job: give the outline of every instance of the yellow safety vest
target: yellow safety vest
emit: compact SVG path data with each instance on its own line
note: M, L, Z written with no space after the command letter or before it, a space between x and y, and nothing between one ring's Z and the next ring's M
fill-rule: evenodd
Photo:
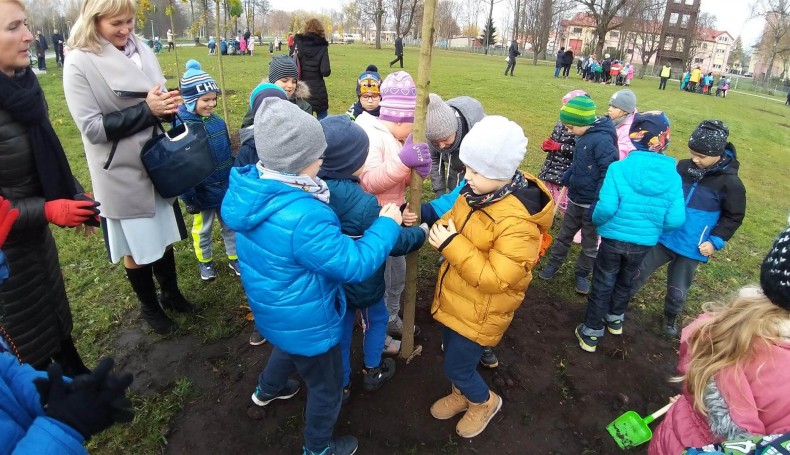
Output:
M671 69L671 67L669 67L665 66L662 71L660 75L662 78L666 78L670 77Z

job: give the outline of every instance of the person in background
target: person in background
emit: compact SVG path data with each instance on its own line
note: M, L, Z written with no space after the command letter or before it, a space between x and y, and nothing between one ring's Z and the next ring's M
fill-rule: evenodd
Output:
M508 48L508 63L504 75L507 76L509 70L510 72L510 76L513 76L513 72L515 68L516 64L516 59L522 53L518 50L519 40L512 39Z
M353 120L363 112L366 112L375 117L379 117L381 97L380 88L382 80L377 67L371 64L366 69L357 79L356 88L357 102L350 106L346 114Z
M36 51L38 62L38 69L42 71L46 71L46 52L48 49L48 45L47 41L45 37L41 31L37 31L36 47Z
M629 137L631 125L637 112L636 105L636 95L629 89L625 89L614 93L610 99L607 114L615 126L618 138L618 148L619 152L618 159L622 160L634 149L634 145Z
M295 104L304 111L312 115L314 113L313 107L308 101L312 94L311 90L305 82L299 80L299 72L293 58L290 58L284 55L277 55L270 60L269 65L268 82L275 84L285 91L290 101ZM248 120L252 120L249 110L248 114L245 118L244 125Z
M168 45L168 52L174 51L175 47L174 38L174 34L172 30L168 28L166 35L166 37Z
M396 63L400 61L400 68L403 68L403 43L402 36L398 35L394 42L395 52L396 58L388 64L390 68Z
M672 69L670 64L666 63L662 68L660 74L660 79L659 90L666 90L666 86L667 82L671 77L671 71Z
M51 38L52 43L55 54L56 59L56 63L58 66L62 66L64 62L64 40L63 35L59 33L58 29L54 29Z
M289 50L289 54L287 55L292 56L294 52L294 50L295 42L293 33L289 33L288 35L287 42Z
M310 91L310 96L306 99L312 107L313 112L319 121L328 115L328 92L324 78L331 76L331 69L328 50L328 43L325 37L325 33L322 23L314 18L307 21L304 28L303 33L295 35L294 39L300 64L300 71L299 78L306 84Z
M559 78L563 63L565 51L565 47L561 47L557 52L556 54L555 63L555 69L554 76L555 78Z

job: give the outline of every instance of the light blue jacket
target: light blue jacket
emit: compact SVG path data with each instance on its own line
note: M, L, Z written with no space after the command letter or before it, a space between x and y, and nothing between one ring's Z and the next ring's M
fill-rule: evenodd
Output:
M358 283L368 278L382 265L399 238L401 227L389 218L377 218L361 238L354 240L343 234L339 220L329 205L318 200L306 192L276 181L261 179L255 165L231 169L230 186L222 205L222 216L229 227L235 231L243 286L258 329L272 344L291 354L314 356L324 353L339 343L342 333L342 322L346 309L346 300L342 284Z
M608 169L592 217L598 232L602 237L640 245L653 246L657 244L659 236L664 232L678 229L685 222L685 212L683 191L681 178L676 169L675 160L671 157L651 152L633 151L624 159L611 164Z
M83 445L83 437L75 430L62 422L46 416L40 402L40 398L33 382L35 378L46 377L46 373L37 371L28 365L20 365L16 358L9 354L0 352L0 454L73 455L88 454Z

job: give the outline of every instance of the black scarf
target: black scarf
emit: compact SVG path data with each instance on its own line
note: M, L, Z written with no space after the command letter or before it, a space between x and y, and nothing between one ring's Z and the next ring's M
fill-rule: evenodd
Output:
M529 186L529 182L520 171L516 171L512 179L505 186L494 192L481 195L474 193L468 183L461 189L460 193L466 200L469 206L475 209L483 208L501 200L515 191L525 188Z
M49 201L57 199L72 199L78 191L66 155L49 119L44 94L36 76L30 68L26 68L12 78L0 71L0 109L8 112L13 119L25 126L32 150L39 179L45 199Z
M733 160L732 156L725 154L722 159L717 162L708 168L699 168L692 162L687 171L689 175L695 182L699 182L703 178L708 175L714 174L720 172L730 164Z

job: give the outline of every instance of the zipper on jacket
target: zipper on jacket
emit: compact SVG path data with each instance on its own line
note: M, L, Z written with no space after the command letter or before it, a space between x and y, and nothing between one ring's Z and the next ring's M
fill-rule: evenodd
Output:
M686 197L684 205L687 206L699 182L695 182L690 188L688 196Z
M447 261L447 266L439 281L439 292L437 298L441 296L442 290L443 281L451 266ZM475 209L471 209L463 224L457 232L459 236L475 211Z
M114 158L119 142L119 140L114 140L113 143L110 153L103 167L104 170L107 170L109 167Z

